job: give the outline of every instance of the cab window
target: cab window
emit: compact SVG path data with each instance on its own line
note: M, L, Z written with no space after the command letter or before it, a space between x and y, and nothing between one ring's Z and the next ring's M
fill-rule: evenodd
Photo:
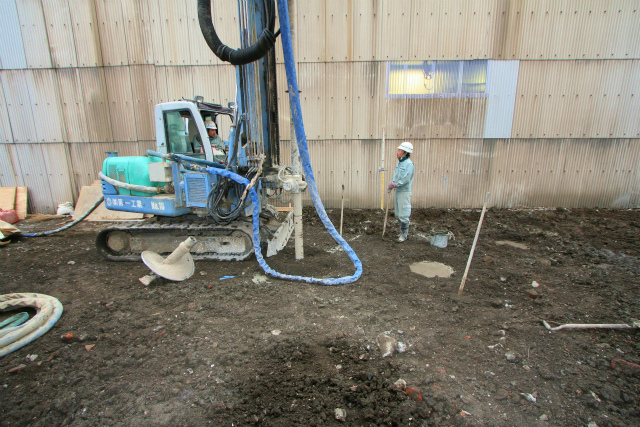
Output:
M192 155L196 154L200 155L202 144L195 120L188 109L183 111L171 111L165 112L164 116L166 129L166 137L168 144L168 151L172 153L176 153Z

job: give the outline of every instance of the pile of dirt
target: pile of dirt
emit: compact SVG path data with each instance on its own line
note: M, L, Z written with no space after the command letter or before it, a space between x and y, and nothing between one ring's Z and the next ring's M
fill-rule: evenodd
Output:
M149 272L142 262L111 262L101 259L94 247L95 235L105 223L85 223L49 237L16 239L0 249L1 293L34 292L54 296L62 302L65 312L52 330L23 348L0 359L0 425L7 426L175 426L230 425L239 426L516 426L627 426L640 424L640 347L636 330L547 330L542 323L629 323L640 316L640 297L637 291L640 223L637 211L581 210L489 210L486 215L462 298L457 296L480 214L479 210L432 210L414 211L409 240L401 245L393 241L397 226L390 218L385 239L381 238L385 212L377 210L345 210L343 235L363 263L363 276L355 283L343 286L318 286L267 277L253 258L242 262L196 262L196 275L182 283L155 282L146 287L137 280ZM340 277L354 274L352 262L327 233L312 209L304 210L305 259L295 262L293 242L266 262L278 272L313 277ZM442 263L455 270L451 277L425 277L411 271L412 264L426 261ZM42 231L57 228L70 219L57 218L46 221L23 221L16 225L24 231ZM385 358L378 347L377 337L383 333L398 341L397 351ZM430 237L437 231L451 232L446 249L430 245ZM339 225L340 211L328 212L334 224Z

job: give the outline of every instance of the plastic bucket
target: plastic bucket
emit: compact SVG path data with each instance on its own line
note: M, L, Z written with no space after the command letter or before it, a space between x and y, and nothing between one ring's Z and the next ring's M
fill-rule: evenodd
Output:
M445 233L441 233L433 235L430 240L430 244L436 247L441 248L446 248L448 243L449 235L448 231Z

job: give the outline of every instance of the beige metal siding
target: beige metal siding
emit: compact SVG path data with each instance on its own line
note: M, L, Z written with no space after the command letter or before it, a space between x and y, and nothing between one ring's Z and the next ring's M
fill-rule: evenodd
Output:
M465 208L482 206L486 192L491 192L491 206L507 208L536 207L637 207L640 202L638 163L640 159L640 149L637 141L625 139L604 140L592 139L588 141L573 139L533 140L431 139L430 141L412 139L415 149L412 159L415 165L412 202L414 207L440 207ZM380 141L315 140L310 142L310 151L314 172L322 200L327 208L340 207L341 185L345 185L345 207L379 208L381 200L380 187ZM395 150L401 140L388 140L385 147L386 163L385 183L390 181L396 165ZM333 155L328 157L323 154L328 151Z
M386 104L385 97L386 63L382 62L355 62L350 64L351 72L351 100L352 116L351 139L367 139L375 137L380 137L385 124L382 118L382 107Z
M0 143L11 143L14 141L7 108L4 91L2 79L0 76Z
M78 72L83 94L84 106L86 117L86 123L88 134L87 142L113 141L111 123L111 118L109 112L109 104L105 81L104 68L79 68Z
M297 2L298 13L297 20L297 41L298 45L297 50L299 54L298 62L322 62L326 61L325 47L326 13L325 0L316 0L318 1L301 2Z
M326 102L326 89L327 83L325 76L326 64L316 63L303 63L298 66L299 73L298 78L299 82L300 100L303 117L313 117L313 120L307 120L305 123L305 129L307 138L312 139L324 139L326 134L326 123L327 119Z
M77 62L79 67L91 67L103 65L103 54L99 29L101 25L97 18L95 2L75 1L70 9L71 21L73 28L73 33L76 50Z
M26 77L27 86L33 115L33 121L32 126L34 127L38 142L63 142L62 123L53 76L53 71L49 69L35 69L27 72Z
M44 49L43 46L48 46L48 40L41 0L24 0L22 1L17 1L16 5L19 17L22 37L26 59L27 67L32 68L47 68L51 67L51 58L49 49Z
M151 21L149 13L148 1L137 1L135 2L122 2L122 25L124 29L123 35L125 39L127 55L130 64L135 65L152 64L155 62L153 46L149 39L153 37Z
M66 142L82 142L88 140L88 135L86 114L84 98L78 69L69 68L55 70L56 80L58 87L57 92L59 97L59 101L61 117Z
M192 65L191 48L189 37L189 28L190 21L187 12L187 0L160 0L159 5L161 9L162 24L161 26L163 33L165 56L165 65ZM193 1L188 3L193 6Z
M155 129L154 108L156 104L160 102L158 93L155 68L153 65L141 65L137 66L130 66L131 80L131 85L133 104L133 112L135 116L135 129L139 140L149 140L155 138Z
M380 12L379 8L381 3L376 1L354 0L352 8L352 19L350 24L352 28L351 32L352 36L353 50L352 61L367 61L377 59L379 47L379 40L381 36L381 29L378 24L380 21Z
M391 2L381 2L381 16L380 29L381 33L380 42L380 47L378 59L383 60L406 60L410 59L409 48L412 39L417 36L420 37L419 33L412 33L411 22L411 0L398 0Z
M37 137L33 120L33 114L31 108L31 102L28 91L26 75L26 72L22 70L4 70L0 72L0 81L3 87L8 117L14 142L32 142L37 141Z
M53 67L77 67L77 62L76 51L70 14L70 6L68 0L42 0L42 3L46 26L47 35L51 57Z
M132 93L131 82L130 67L105 67L105 82L106 84L109 114L111 118L111 123L113 140L120 141L138 141L136 122L134 111L134 103Z
M325 23L326 27L324 31L326 35L325 45L326 51L326 61L328 62L352 60L352 18L353 12L352 8L353 4L349 1L332 2L330 8L327 4ZM304 27L299 30L305 31Z
M326 104L327 116L325 130L327 139L343 139L351 136L352 108L351 99L351 71L352 67L347 63L327 63L324 74L326 81Z
M17 186L17 178L16 174L14 170L13 161L11 154L11 148L14 144L0 144L0 186L5 187L12 187Z
M628 121L627 109L636 113L638 104L636 96L638 80L637 73L639 61L609 60L590 61L522 61L520 65L513 123L512 137L520 138L577 137L592 138L611 137L615 138L639 135L637 122Z

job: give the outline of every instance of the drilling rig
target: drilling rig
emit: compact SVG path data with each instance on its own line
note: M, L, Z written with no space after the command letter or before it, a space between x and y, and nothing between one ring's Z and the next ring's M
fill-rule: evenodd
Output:
M328 285L340 285L356 281L362 275L362 264L347 242L338 233L328 217L320 199L311 166L302 118L289 21L287 0L277 0L281 28L275 32L276 12L275 0L238 0L241 47L236 50L222 43L214 28L211 11L211 0L197 0L200 29L207 44L217 57L234 65L236 70L236 100L226 106L206 101L200 96L155 105L156 149L147 151L147 156L131 157L106 157L100 174L105 206L112 210L152 214L152 220L127 223L105 229L98 234L96 244L102 255L111 260L139 260L141 253L148 250L161 254L170 254L185 238L192 237L198 241L191 249L193 259L242 260L254 254L265 273L279 278ZM296 258L302 246L302 194L307 188L317 213L328 232L352 260L356 271L352 276L322 279L287 275L276 272L267 265L262 256L263 247L269 257L284 248L295 229ZM276 82L276 62L274 45L281 34L292 120L296 141L291 143L299 153L299 159L293 156L294 167L281 165ZM222 119L230 122L228 140L221 144L208 134L208 129L219 129ZM287 214L279 214L273 203L284 195L290 194L295 208Z
M126 157L110 156L105 159L100 175L105 205L107 209L155 215L152 221L126 223L104 229L99 233L96 243L102 255L111 260L139 260L141 251L150 250L162 254L170 253L186 237L193 236L199 241L191 252L194 259L243 260L253 254L251 215L254 209L260 211L260 241L267 246L267 256L275 254L285 246L293 231L293 213L280 214L272 204L286 192L303 192L306 186L301 174L293 174L291 168L280 166L279 137L274 43L275 7L274 1L240 1L239 5L241 48L237 50L225 46L218 37L212 22L210 2L206 0L198 3L199 18L203 35L211 48L221 59L236 65L236 87L237 99L226 106L206 101L201 96L155 105L156 149L146 156ZM248 179L259 194L259 203L255 204L247 195L247 188L227 177L206 172L202 168L214 168L232 172ZM220 129L223 121L230 124L228 137L221 150L211 144L207 127Z

